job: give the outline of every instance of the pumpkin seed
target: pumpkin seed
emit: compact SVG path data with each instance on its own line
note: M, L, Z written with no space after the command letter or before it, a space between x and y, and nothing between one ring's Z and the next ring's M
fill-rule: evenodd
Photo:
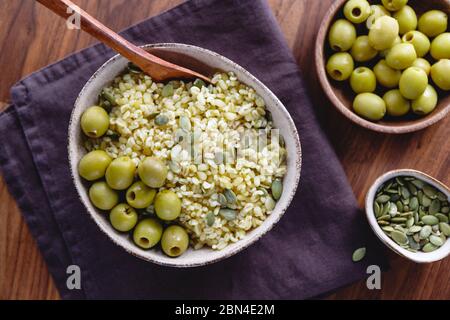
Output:
M447 223L442 222L439 224L440 230L446 237L450 237L450 225Z
M213 212L209 212L206 216L206 222L209 227L213 226L213 225L215 221L215 216Z
M275 208L276 204L272 197L271 196L267 196L265 202L265 206L268 211L272 211Z
M117 105L117 102L113 93L109 90L103 89L101 93L102 97L106 100L113 106Z
M428 208L431 204L431 200L428 196L424 194L422 198L422 200L421 205L426 208Z
M417 233L413 235L413 238L415 242L419 243L420 241L420 237L419 233Z
M384 226L380 228L382 228L382 230L384 230L386 232L390 232L394 231L394 228L391 226Z
M401 201L397 201L396 204L397 207L400 212L403 212L404 211L404 207L402 202Z
M196 79L193 83L193 85L199 88L200 89L205 86L206 86L205 82L204 81L200 79Z
M219 210L219 215L224 218L224 219L228 221L232 221L236 219L237 214L236 210L228 209L229 208L224 208Z
M408 182L407 185L409 192L414 195L417 195L418 190L417 189L414 184L413 184L410 182Z
M420 218L419 219L419 214L416 210L414 213L414 220L416 224L419 222Z
M128 71L131 73L136 73L134 74L142 73L142 70L138 66L131 62L129 62L127 66Z
M420 180L416 179L412 180L411 183L419 189L423 189L424 185L424 182Z
M432 230L431 226L427 225L428 226L424 226L421 230L419 235L421 240L426 239L431 235L432 231Z
M444 243L444 242L440 237L433 235L432 234L429 238L430 242L431 243L436 246L439 247L443 245Z
M441 201L443 201L441 202L447 201L447 197L444 193L440 192L437 193L437 198Z
M391 221L392 222L399 223L406 222L408 219L404 217L394 217L396 218L392 218Z
M402 179L403 178L397 177L395 179L398 184L402 186L404 186L404 183Z
M388 226L390 223L387 221L383 220L380 220L376 222L381 226Z
M383 216L387 214L388 214L389 209L390 207L390 203L388 202L389 203L385 203L383 206L382 204L383 208L381 214Z
M450 212L450 208L448 207L443 207L442 209L441 207L441 212L445 214Z
M408 240L408 244L411 249L416 250L420 250L420 245L415 241L413 237L409 236L407 238Z
M427 225L431 225L431 226L435 225L439 223L439 219L437 217L430 215L426 215L421 218L421 220Z
M437 190L433 187L429 185L424 185L423 190L424 194L428 196L428 197L432 199L436 199L437 197Z
M281 179L275 179L272 183L271 189L272 191L272 195L275 200L279 200L281 197L283 189L283 185Z
M419 226L413 225L415 226L411 226L409 229L409 232L416 233L420 232L422 228L423 227Z
M438 218L440 222L448 223L449 222L449 218L445 215L441 213L436 213L435 216L436 217Z
M422 248L422 251L426 253L428 253L436 250L437 249L439 248L437 247L431 243L429 243L425 244Z
M160 115L156 116L155 120L154 120L156 125L158 126L162 126L167 125L168 121L169 123L169 119L166 115L162 114L158 114Z
M409 208L412 210L414 210L418 209L419 205L419 202L417 197L413 197L413 199L412 197L409 204Z
M406 227L409 228L413 226L414 224L414 217L409 218L406 222Z
M429 214L433 215L439 212L440 208L440 201L438 199L434 199L431 203L430 207L429 208Z
M393 230L395 231L391 232L392 239L396 242L401 245L407 244L408 242L407 236L402 232L397 230Z
M166 84L162 89L161 95L164 97L169 97L173 95L174 93L174 89L172 84Z
M381 208L379 203L378 202L374 202L374 206L373 209L376 217L379 217L381 213Z
M365 257L366 253L366 248L364 247L362 247L355 250L352 255L352 261L354 262L358 262L362 260Z
M218 195L218 201L222 207L226 207L227 203L228 203L226 198L224 194L220 193Z
M225 189L224 191L224 195L228 204L236 204L237 200L237 198L235 194L232 190L228 189Z
M403 217L409 218L413 216L413 212L406 212L402 213L398 216Z
M391 216L389 215L382 215L384 216L380 216L380 217L376 219L379 220L390 220L391 218Z
M382 204L386 203L390 200L390 196L386 195L382 195L378 197L375 201Z
M391 202L389 205L389 213L392 217L396 216L398 212L398 208L397 208L396 204Z
M401 189L401 194L404 199L409 199L411 195L409 191L406 187L402 186Z

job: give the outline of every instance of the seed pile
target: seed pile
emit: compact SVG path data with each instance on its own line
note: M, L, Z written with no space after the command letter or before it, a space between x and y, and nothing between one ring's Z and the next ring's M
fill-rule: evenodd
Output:
M374 212L378 223L385 233L400 246L412 252L431 252L443 246L450 234L450 224L449 226L450 215L449 200L446 195L429 184L421 180L411 177L403 176L389 180L378 189L374 204Z

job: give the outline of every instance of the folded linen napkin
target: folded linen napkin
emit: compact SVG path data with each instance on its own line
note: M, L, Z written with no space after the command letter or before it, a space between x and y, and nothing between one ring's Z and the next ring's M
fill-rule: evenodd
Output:
M274 17L264 0L192 0L158 16L145 21L126 30L122 35L138 44L169 42L188 43L213 50L237 62L256 76L278 96L290 112L299 130L303 153L301 180L296 197L289 209L274 229L246 250L221 262L200 268L178 269L158 266L131 256L107 238L89 217L79 199L70 176L67 151L67 132L69 117L78 93L97 68L115 53L99 44L72 55L23 79L12 88L12 105L0 117L0 167L10 191L16 199L45 259L63 298L77 299L119 298L134 299L192 298L223 299L291 299L315 297L365 277L367 266L371 264L385 265L384 257L366 225L341 166L319 125L296 64L285 42ZM66 285L66 267L73 264L78 265L82 271L81 290L69 290ZM351 258L352 252L360 246L367 246L367 256L361 263L354 263Z

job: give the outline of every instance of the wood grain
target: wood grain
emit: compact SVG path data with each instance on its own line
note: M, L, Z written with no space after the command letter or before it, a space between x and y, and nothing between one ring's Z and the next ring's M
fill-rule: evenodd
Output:
M360 205L363 206L365 193L375 178L388 170L400 168L414 168L428 173L449 185L450 153L450 117L427 129L413 134L392 136L371 132L356 126L341 115L324 97L316 76L312 61L315 39L322 19L333 0L268 0L304 75L308 78L309 90L324 130L328 135L343 165ZM0 1L0 47L5 48L0 56L0 65L3 71L0 80L0 101L9 101L9 87L24 76L94 42L91 37L83 33L66 29L64 21L55 18L54 14L32 1L26 0ZM0 179L0 261L0 299L59 299L58 294L41 256L14 201L8 193L5 184ZM368 291L364 281L354 284L331 295L328 299L450 299L450 259L427 265L417 265L390 253L391 270L383 274L382 290ZM74 2L115 30L119 30L148 17L157 14L178 4L182 0L79 0Z

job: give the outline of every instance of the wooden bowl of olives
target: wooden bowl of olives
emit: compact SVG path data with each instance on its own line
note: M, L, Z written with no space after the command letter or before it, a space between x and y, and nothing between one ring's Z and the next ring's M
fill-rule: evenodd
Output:
M450 12L450 0L377 0L336 0L324 18L316 41L315 60L319 80L326 94L339 111L351 120L359 125L374 131L396 134L418 131L434 124L445 117L450 111L450 26L448 19Z

